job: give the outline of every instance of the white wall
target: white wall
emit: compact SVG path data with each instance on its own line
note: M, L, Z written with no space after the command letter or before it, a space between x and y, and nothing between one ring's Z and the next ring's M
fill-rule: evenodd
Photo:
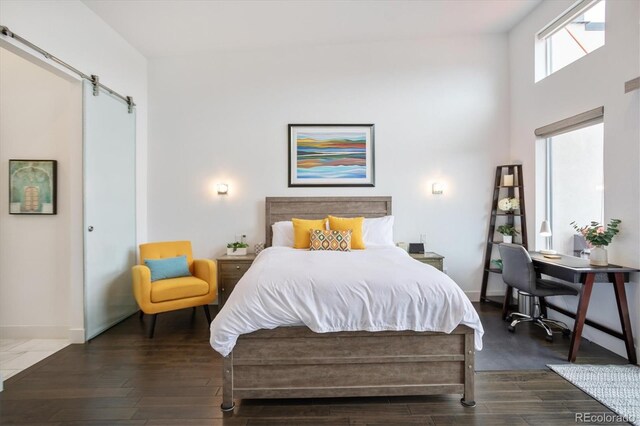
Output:
M640 111L639 92L624 94L624 82L640 75L640 35L639 28L640 2L636 0L624 0L608 1L606 5L606 45L601 48L534 84L534 42L536 33L572 4L573 0L545 1L509 33L509 42L511 93L511 158L523 162L527 182L535 182L536 155L534 129L603 105L605 109L604 126L604 146L605 220L615 217L622 220L621 232L609 247L609 262L640 268L640 192L638 162L640 155ZM609 284L596 284L592 295L588 318L619 330L619 322L613 291ZM640 332L640 294L638 274L633 274L631 283L626 286L637 349ZM625 354L623 342L587 326L583 336L621 354ZM536 200L536 204L530 204L529 229L537 230L542 219L533 215L534 207L545 205L539 189L530 186L525 189L528 200ZM556 302L575 312L578 299L566 297Z
M9 215L8 202L0 203L0 335L4 338L18 337L67 338L69 333L71 280L72 267L82 268L82 258L72 256L74 244L83 237L80 229L74 230L74 220L82 207L82 169L81 158L82 136L82 111L81 86L78 81L58 76L0 47L0 175L3 183L0 187L0 199L8 200L8 185L9 159L58 159L58 214L48 216Z
M416 41L257 51L151 59L149 65L150 108L149 181L149 240L192 239L195 256L216 257L238 233L247 233L250 244L264 240L264 196L393 195L396 241L419 241L420 233L427 233L427 248L445 255L449 274L473 297L478 297L495 166L508 158L508 104L507 45L505 36L480 36L471 38L447 38ZM287 188L288 123L375 123L376 188ZM443 196L432 196L430 187L434 179L447 184ZM230 195L224 197L214 194L217 181L231 184Z
M147 195L146 181L147 173L147 60L93 12L80 1L26 1L4 0L0 4L0 23L8 27L14 32L53 54L87 74L98 74L103 83L122 94L132 96L137 105L136 145L137 161L136 181L137 195L137 237L139 241L146 241ZM71 337L72 341L84 341L84 307L82 269L71 268L70 321ZM82 232L82 212L75 212L72 232ZM82 239L73 246L72 258L82 256ZM3 260L10 263L17 262L14 252L9 252ZM74 153L79 159L82 155L81 150Z
M95 74L99 76L102 83L125 96L133 96L136 106L137 201L138 241L146 240L147 203L146 199L148 110L147 93L147 59L82 2L75 0L3 0L0 4L0 23L12 31L53 54L88 75Z

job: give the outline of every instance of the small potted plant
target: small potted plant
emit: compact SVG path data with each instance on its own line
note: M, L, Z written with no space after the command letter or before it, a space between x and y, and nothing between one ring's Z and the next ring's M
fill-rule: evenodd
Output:
M503 267L503 263L502 259L492 259L491 262L491 264L495 265L496 269L502 271Z
M611 243L613 238L619 231L618 227L621 222L619 219L612 219L606 227L598 222L592 221L590 225L582 227L577 226L575 221L571 223L574 229L583 235L588 244L591 248L589 257L590 259L590 264L596 266L608 266L608 256L605 247Z
M513 225L509 224L503 224L505 225L500 225L497 229L498 233L502 234L504 243L512 243L513 241L513 237L519 234L519 232Z
M239 256L247 254L247 249L249 246L245 241L246 236L242 235L241 241L236 241L232 243L227 243L227 255L235 255Z

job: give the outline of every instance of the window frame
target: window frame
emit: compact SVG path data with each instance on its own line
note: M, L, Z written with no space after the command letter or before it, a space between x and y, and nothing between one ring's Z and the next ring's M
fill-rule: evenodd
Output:
M579 16L594 7L599 3L607 0L579 0L546 25L535 35L536 48L535 81L536 83L542 80L560 70L565 68L581 58L579 58L557 70L553 71L552 65L552 46L551 39L555 34L563 29ZM606 32L605 35L605 42L597 48L581 57L587 56L606 44ZM605 19L605 32L606 30L606 17Z
M553 158L551 146L553 138L557 136L599 124L604 124L604 105L549 124L535 129L534 133L539 143L543 144L544 152L542 156L544 164L540 167L536 167L536 181L538 185L542 184L543 190L542 194L537 191L538 196L542 195L544 202L544 208L536 208L536 216L542 215L541 219L536 222L540 223L544 220L548 221L552 230L554 229L553 216L553 188L552 181L553 177L552 172ZM550 247L554 247L553 233L549 238ZM541 242L539 238L536 238L536 247L540 246Z

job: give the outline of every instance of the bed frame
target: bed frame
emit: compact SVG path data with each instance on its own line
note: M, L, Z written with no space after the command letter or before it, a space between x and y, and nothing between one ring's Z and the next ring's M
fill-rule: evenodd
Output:
M289 398L463 394L462 405L474 407L474 330L461 324L451 334L413 331L315 333L306 327L282 327L271 330L261 330L240 336L232 352L223 360L223 396L222 411L234 410L234 398ZM361 216L378 217L391 214L391 197L267 197L266 202L266 246L271 244L271 225L276 222L293 218L322 218L329 214L345 217Z

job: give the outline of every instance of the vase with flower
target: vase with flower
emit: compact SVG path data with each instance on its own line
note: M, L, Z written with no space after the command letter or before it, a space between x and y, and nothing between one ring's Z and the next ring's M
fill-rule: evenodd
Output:
M514 211L520 208L519 198L510 197L506 197L501 199L498 202L498 208L506 213L514 213Z
M608 255L605 247L611 243L614 236L618 234L619 230L618 227L621 222L619 219L612 219L606 227L598 222L592 220L591 224L580 228L575 221L571 223L574 229L584 236L588 246L591 248L589 259L590 257L590 264L596 266L608 266Z

